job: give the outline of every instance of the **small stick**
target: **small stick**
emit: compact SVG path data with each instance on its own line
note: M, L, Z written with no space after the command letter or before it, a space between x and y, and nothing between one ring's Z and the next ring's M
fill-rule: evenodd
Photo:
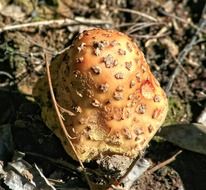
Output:
M47 189L55 190L57 189L49 182L49 181L44 175L37 165L35 163L34 165L35 169L39 172L37 173L42 177L40 178L44 178L43 179L47 186L48 185L50 188ZM42 182L40 181L38 181L38 185L41 186L42 184Z
M182 153L182 150L179 151L170 158L158 164L146 172L149 172L147 173L151 174L165 166L169 164L175 160L178 155Z
M168 31L167 33L161 34L157 35L159 34L153 35L148 35L150 34L146 35L140 35L136 34L132 35L132 34L130 35L136 38L140 39L144 38L145 39L155 39L164 37L169 35Z
M127 30L127 33L130 34L134 33L140 30L144 30L142 29L147 28L153 26L163 25L163 23L153 22L149 23L142 23L138 24L140 23L135 24Z
M76 24L89 25L99 25L112 24L111 22L99 20L97 19L92 19L84 20L83 18L79 17L78 17L74 19L65 18L67 19L50 20L42 21L27 23L12 25L8 25L1 28L0 29L0 33L5 31L18 30L23 29L21 28L34 27L46 26L55 25L59 26L66 25L72 25Z
M5 76L11 80L13 80L14 79L12 75L7 72L3 71L0 71L0 77L1 75ZM5 82L1 83L0 82L0 87L4 87L9 85L10 83L10 82L6 80Z
M28 155L40 158L48 161L54 164L59 166L60 167L64 168L64 169L69 171L72 172L80 172L77 167L63 160L51 158L47 156L32 152L25 152L26 155Z
M145 13L139 12L141 11L127 9L125 8L115 8L117 7L111 9L115 10L113 11L117 10L117 11L130 13L139 15L140 16L148 19L155 22L157 21L157 19Z

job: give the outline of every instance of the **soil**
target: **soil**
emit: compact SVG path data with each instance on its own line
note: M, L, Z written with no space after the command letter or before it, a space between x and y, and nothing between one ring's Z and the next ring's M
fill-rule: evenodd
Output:
M11 161L14 150L24 152L26 161L31 164L36 163L48 179L53 179L56 188L72 187L73 189L82 188L89 189L82 174L77 169L80 165L68 157L59 141L55 136L45 125L41 118L41 109L32 97L32 88L35 83L45 72L45 67L43 49L53 55L69 46L77 33L89 27L114 28L130 35L142 49L149 64L154 74L160 82L163 88L166 89L170 98L179 100L184 109L169 120L167 124L174 123L183 123L197 122L198 117L205 107L206 99L206 27L203 27L199 32L198 28L203 21L200 17L206 2L201 0L181 0L177 1L167 0L147 0L137 1L133 0L105 1L78 0L68 1L64 0L54 1L38 1L34 4L19 0L9 2L5 0L0 3L0 27L4 26L51 19L72 18L82 17L83 23L89 20L99 19L102 25L95 24L91 25L86 24L62 25L57 24L38 27L28 27L0 32L0 125L10 124L14 148L5 151L1 159L6 163ZM184 150L174 161L151 174L145 173L135 183L132 189L141 190L206 190L206 156L185 150ZM153 139L144 153L144 157L151 161L152 167L168 159L181 149L166 141ZM191 41L194 36L197 36L197 40L182 62L178 63L178 57L182 51ZM168 85L178 64L181 64L179 71L170 89ZM0 181L0 189L8 189L1 179ZM91 163L86 166L93 171L94 167ZM132 14L131 10L140 11ZM139 12L145 13L143 17ZM173 113L177 108L175 107Z

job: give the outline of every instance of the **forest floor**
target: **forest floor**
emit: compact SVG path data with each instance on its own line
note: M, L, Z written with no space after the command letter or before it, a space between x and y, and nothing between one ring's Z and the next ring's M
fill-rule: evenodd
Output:
M88 189L88 186L78 169L79 164L69 158L63 149L60 142L45 125L41 118L41 109L32 96L32 89L37 80L45 73L44 50L54 56L59 52L70 45L73 39L79 32L92 27L110 28L118 30L131 36L141 48L152 71L169 97L170 109L168 116L164 125L190 124L199 122L201 114L205 116L206 98L206 2L202 0L145 0L139 1L131 0L113 0L109 1L99 0L94 1L90 0L44 0L40 1L8 0L0 0L0 161L0 189L13 189L10 181L5 179L3 174L13 171L12 167L18 167L17 160L22 159L28 164L26 168L35 169L36 165L41 169L41 173L45 178L46 183L50 182L51 186L41 189ZM145 173L136 181L132 188L138 190L206 190L206 156L200 151L190 151L190 147L185 149L180 148L178 143L161 140L154 138L150 143L149 148L145 150L144 157L152 162L152 167L164 162L181 150L182 151L173 162L161 167L152 173ZM34 176L27 171L23 176L24 180L29 180L28 185L32 180ZM11 172L6 178L12 178ZM64 18L70 18L64 22ZM11 162L17 164L12 166ZM25 23L30 23L28 27ZM25 186L25 190L30 188Z

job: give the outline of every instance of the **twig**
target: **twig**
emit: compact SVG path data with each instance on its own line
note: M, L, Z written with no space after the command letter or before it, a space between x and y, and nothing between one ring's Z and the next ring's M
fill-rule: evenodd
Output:
M149 35L150 34L146 35L137 35L139 34L129 35L134 37L136 38L141 39L143 39L141 38L148 39L152 39L161 38L169 35L169 32L163 34Z
M47 76L49 87L50 92L52 101L58 118L59 122L60 125L66 138L66 139L70 145L74 154L79 162L80 165L82 169L83 173L85 176L87 182L90 188L91 190L92 188L92 186L88 177L86 173L86 170L82 162L79 157L73 144L71 140L74 137L70 137L70 136L67 131L66 129L60 113L60 111L57 104L53 89L51 78L50 72L49 65L47 57L47 55L46 53L44 54L45 56L46 70Z
M56 189L49 181L44 175L36 164L34 164L34 166L38 173L41 177L41 179L42 177L47 186L51 187L47 189L56 190ZM41 183L40 180L39 183Z
M14 79L12 75L7 72L3 71L0 71L0 77L2 75L8 78L10 79L8 80L13 80ZM0 87L5 87L10 85L11 84L10 81L6 80L5 82L1 83L0 82Z
M172 55L171 55L174 60L179 66L182 71L188 76L191 76L189 74L178 60L177 58Z
M70 25L80 24L83 25L99 25L112 24L111 22L99 20L97 19L86 19L79 17L74 18L76 19L68 19L70 18L55 20L50 20L42 21L27 23L12 25L8 25L1 28L0 29L0 33L5 31L18 30L23 29L21 28L34 27L48 26L53 25L57 26Z
M0 75L4 75L11 79L13 79L12 75L7 72L4 71L0 71Z
M148 172L150 174L154 173L154 172L167 165L174 161L179 154L182 153L182 150L179 151L170 158L158 164L146 172Z
M202 12L202 16L200 20L198 30L197 30L189 44L186 45L183 50L182 50L178 56L177 60L179 64L177 66L170 78L170 80L167 85L166 89L166 93L168 94L173 84L176 77L179 73L180 71L180 67L182 63L186 56L192 48L196 43L198 36L198 35L202 29L206 26L206 20L204 15L206 14L206 2L204 8Z
M32 152L25 152L26 155L28 155L36 157L41 158L55 164L56 165L58 165L63 168L71 172L80 172L77 167L63 160L55 159L51 158L47 156Z
M136 32L139 30L143 30L145 28L152 27L150 26L164 25L164 23L152 22L149 23L145 22L143 23L137 23L132 26L128 29L126 33L129 34Z
M206 29L205 31L203 28L201 28L198 26L192 23L191 20L188 21L180 17L179 17L176 15L171 14L161 9L160 8L160 12L166 16L173 18L183 23L188 24L194 28L201 31L201 32L206 33Z
M155 22L157 21L157 19L145 13L139 12L141 11L127 9L125 8L118 8L114 7L116 8L111 8L115 11L117 11L130 13L135 14L148 19Z

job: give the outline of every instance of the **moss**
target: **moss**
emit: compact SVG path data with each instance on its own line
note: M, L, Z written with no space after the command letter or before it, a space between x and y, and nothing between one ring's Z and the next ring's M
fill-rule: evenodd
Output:
M169 100L169 108L167 116L165 121L163 125L165 125L164 126L178 123L186 121L188 122L190 119L191 115L190 108L189 104L188 104L179 98L177 97L169 97L168 102Z
M152 142L153 141L157 143L161 143L166 141L163 137L156 135L152 138Z

